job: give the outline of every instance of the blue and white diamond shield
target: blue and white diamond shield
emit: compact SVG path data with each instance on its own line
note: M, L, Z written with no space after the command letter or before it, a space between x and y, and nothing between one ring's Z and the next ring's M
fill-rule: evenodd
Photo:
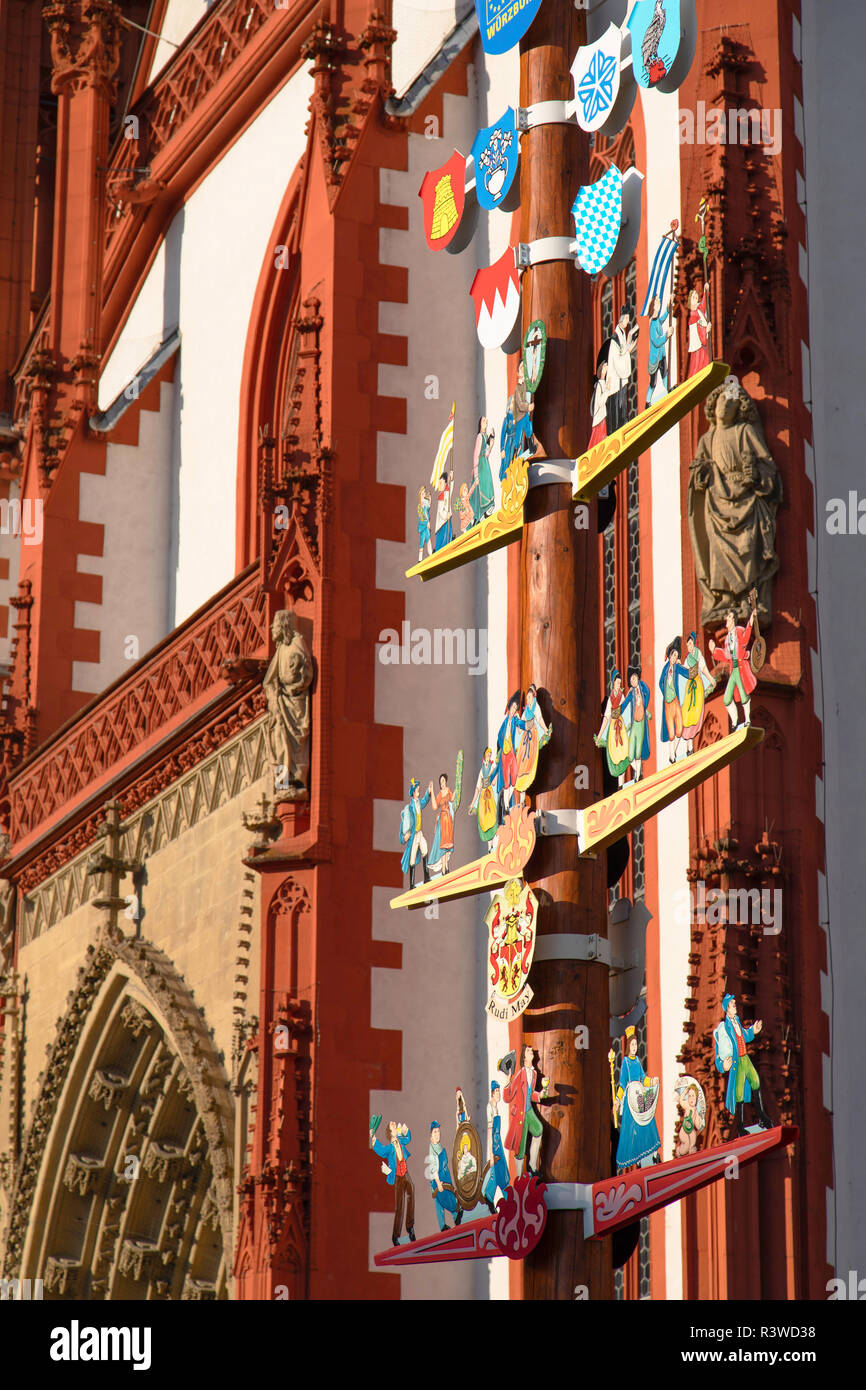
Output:
M579 48L570 70L574 84L576 117L581 128L588 132L596 131L604 125L614 108L620 87L622 32L612 23L605 34L594 43Z
M476 136L471 149L471 155L474 162L476 185L476 196L481 207L491 211L502 205L510 189L518 166L519 142L515 110L509 106L502 117L491 127L482 128Z
M575 224L578 262L588 274L595 275L606 266L614 254L621 231L623 177L616 165L612 165L598 182L580 187L572 208Z

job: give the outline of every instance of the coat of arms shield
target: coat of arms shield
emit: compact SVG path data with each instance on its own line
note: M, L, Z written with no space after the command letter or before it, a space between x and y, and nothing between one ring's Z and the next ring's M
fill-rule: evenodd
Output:
M575 112L578 124L587 132L602 131L606 134L614 134L621 126L614 117L622 115L621 125L625 123L634 99L635 87L629 73L625 76L626 87L620 100L623 77L622 59L628 45L628 40L617 26L611 23L606 32L596 41L579 48L570 69L574 84Z
M680 0L637 0L628 19L628 27L632 36L633 69L636 80L643 88L655 88L669 79L677 59L682 35Z
M485 917L489 935L488 963L490 968L489 979L492 991L486 1007L491 1016L502 1021L510 1021L518 1017L532 1001L533 993L527 982L535 947L538 902L530 887L521 879L511 879L502 893L495 895Z
M466 163L465 156L455 149L446 164L425 174L418 196L422 199L425 235L429 247L434 250L445 249L456 237L463 215L465 200L465 177Z
M541 0L485 0L475 0L482 45L486 53L498 55L507 52L516 45L529 28L541 5Z
M620 236L622 216L623 177L617 166L612 164L602 178L593 184L581 186L571 210L575 221L578 262L587 273L593 275L602 270L612 258Z
M470 290L475 309L477 337L484 348L502 347L511 351L511 341L516 325L519 333L520 293L519 275L514 247L510 246L497 261L490 266L479 269L474 278Z
M501 207L506 203L518 167L519 151L519 139L514 108L508 107L500 119L492 126L479 130L472 145L471 154L475 166L476 194L480 206L489 211Z

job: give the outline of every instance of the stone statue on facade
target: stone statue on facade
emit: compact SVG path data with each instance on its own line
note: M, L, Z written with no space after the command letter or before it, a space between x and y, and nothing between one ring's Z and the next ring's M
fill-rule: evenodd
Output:
M271 634L277 647L263 681L269 711L266 732L269 751L275 768L274 781L276 800L302 800L308 795L310 752L311 706L310 688L313 680L313 664L309 646L296 627L293 613L289 610L279 610L274 617Z
M705 405L709 428L700 439L695 459L690 468L688 500L689 528L696 576L703 598L701 621L706 627L723 620L730 609L743 618L750 610L749 590L757 590L757 613L766 624L772 618L772 583L780 565L775 547L777 513L783 497L782 479L768 448L756 405L734 376L708 395Z

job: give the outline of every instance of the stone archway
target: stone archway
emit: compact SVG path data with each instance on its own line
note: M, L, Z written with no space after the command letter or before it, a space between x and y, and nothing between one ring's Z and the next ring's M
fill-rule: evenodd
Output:
M91 948L51 1050L15 1181L4 1258L5 1278L42 1279L46 1299L210 1299L227 1297L232 1244L233 1152L233 1104L222 1062L191 994L165 954L143 940L114 942L104 937Z

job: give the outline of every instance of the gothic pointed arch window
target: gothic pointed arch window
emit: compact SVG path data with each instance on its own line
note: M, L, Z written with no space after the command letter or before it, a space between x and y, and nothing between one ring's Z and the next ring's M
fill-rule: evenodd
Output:
M3 1276L42 1280L46 1300L207 1300L227 1298L231 1254L234 1175L232 1101L222 1063L198 1008L167 956L146 942L103 942L92 952L51 1048L12 1194Z

